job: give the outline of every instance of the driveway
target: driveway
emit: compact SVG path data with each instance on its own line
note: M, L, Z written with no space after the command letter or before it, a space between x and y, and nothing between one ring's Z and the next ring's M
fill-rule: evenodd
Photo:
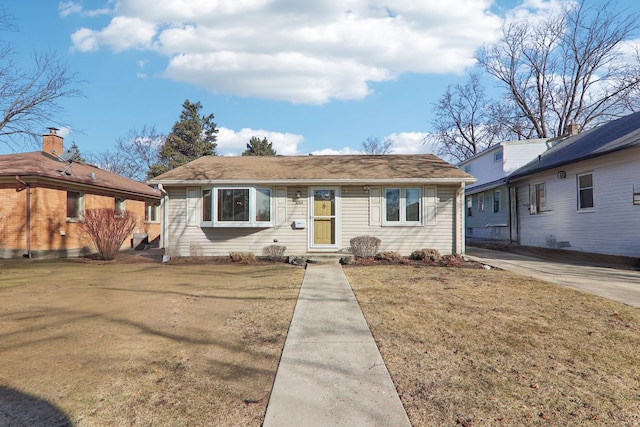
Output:
M509 271L533 277L610 299L640 308L640 272L611 268L577 265L551 261L512 253L475 247L467 247L466 254L472 260Z

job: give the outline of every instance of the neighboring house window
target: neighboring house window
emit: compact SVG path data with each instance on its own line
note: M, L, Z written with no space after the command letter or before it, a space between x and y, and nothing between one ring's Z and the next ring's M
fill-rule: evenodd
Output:
M72 220L77 220L81 218L84 207L84 193L71 191L67 191L67 219Z
M472 198L473 197L469 196L467 198L467 216L471 217L472 215Z
M272 212L271 189L265 188L246 187L234 188L224 188L204 189L202 195L203 205L202 218L205 223L213 221L213 226L226 227L267 227L272 226Z
M125 209L125 199L123 198L116 198L118 197L114 198L114 208L117 214L121 214Z
M530 209L529 207L530 214L537 214L543 212L546 208L546 187L544 182L530 185Z
M421 217L422 213L421 204L421 192L419 188L387 188L385 191L385 222L388 224L400 225L398 224L417 224L421 223Z
M497 162L501 161L503 158L503 153L504 152L500 151L494 154L494 161Z
M500 212L501 195L501 191L500 190L496 190L494 191L493 200L493 212L496 213Z
M206 222L210 222L213 220L212 215L212 208L213 204L212 195L212 189L203 189L202 194L202 221Z
M479 212L483 212L484 210L484 193L479 193L478 196L478 210Z
M634 185L633 200L633 204L636 205L640 205L640 190L637 190Z
M470 166L465 166L464 168L464 172L469 173L471 172L471 166L469 165Z
M158 222L159 220L159 202L146 202L145 205L145 221L148 222Z
M594 208L593 176L592 172L578 175L578 210L590 209Z

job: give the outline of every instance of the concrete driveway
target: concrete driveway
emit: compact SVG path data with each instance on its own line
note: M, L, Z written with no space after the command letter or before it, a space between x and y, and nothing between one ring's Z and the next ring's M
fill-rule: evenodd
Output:
M469 259L509 271L533 277L610 299L640 308L640 272L609 268L576 265L550 261L541 259L507 252L490 250L476 247L467 247L466 254Z

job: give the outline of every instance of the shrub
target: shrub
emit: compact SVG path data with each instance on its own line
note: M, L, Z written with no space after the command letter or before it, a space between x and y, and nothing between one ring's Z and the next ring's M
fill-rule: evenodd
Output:
M200 258L203 256L203 252L202 247L199 242L190 242L189 252L190 256L196 258Z
M440 260L441 256L438 250L434 249L423 248L418 250L413 251L409 258L415 260L419 260L437 262Z
M350 242L351 251L355 257L360 258L371 258L375 256L378 251L379 247L381 243L381 240L375 237L371 236L358 236L351 239Z
M138 222L135 216L132 212L124 210L118 210L111 208L99 208L97 209L87 209L84 213L84 217L83 226L94 245L100 258L104 260L114 260L127 237L131 235L137 226Z
M247 264L251 264L256 262L256 258L254 254L250 252L231 252L230 251L229 256L232 262L239 262Z
M286 250L286 246L278 245L273 245L265 246L262 250L262 255L266 258L271 260L278 259L282 258Z
M399 262L404 258L400 255L400 253L393 251L387 251L385 252L381 252L376 255L376 259L384 261Z

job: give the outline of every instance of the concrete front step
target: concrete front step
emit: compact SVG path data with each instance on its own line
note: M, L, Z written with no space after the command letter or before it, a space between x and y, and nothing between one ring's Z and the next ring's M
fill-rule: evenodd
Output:
M348 254L331 254L310 254L294 255L290 255L288 261L293 264L304 264L308 263L313 264L326 264L343 263L344 260L351 261L354 255Z

